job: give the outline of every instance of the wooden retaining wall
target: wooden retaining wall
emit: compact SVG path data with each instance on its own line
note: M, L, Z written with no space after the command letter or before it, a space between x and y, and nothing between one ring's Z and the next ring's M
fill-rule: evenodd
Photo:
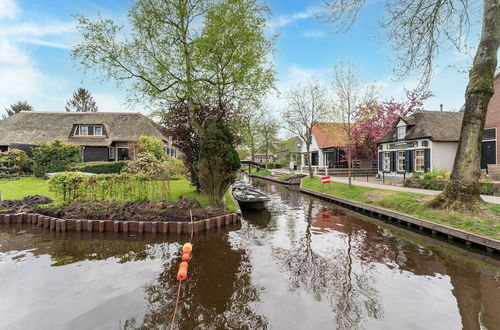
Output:
M319 192L301 187L300 191L305 194L325 201L333 203L358 212L363 213L379 220L393 221L405 225L409 228L413 228L417 229L421 232L435 236L442 236L446 238L450 241L455 241L459 243L463 243L466 247L477 246L483 248L488 254L500 254L500 240L493 239L444 225L432 222L408 215L397 212L350 200ZM282 181L267 177L252 175L252 177L258 178L278 183Z
M90 232L136 232L140 233L144 232L149 233L188 233L205 231L240 222L241 218L238 214L234 213L224 215L217 217L189 222L178 222L170 221L162 222L140 221L124 221L102 220L70 219L61 219L38 214L28 213L18 213L16 214L0 214L0 224L10 224L21 223L33 225L53 231L58 232L72 231L81 232L85 231Z

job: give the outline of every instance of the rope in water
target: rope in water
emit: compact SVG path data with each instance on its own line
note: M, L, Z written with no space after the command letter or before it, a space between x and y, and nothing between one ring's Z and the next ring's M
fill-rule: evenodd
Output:
M179 280L178 285L178 287L176 301L172 317L172 320L170 330L172 330L174 326L175 322L175 318L177 313L178 305L180 297L180 293L182 282L182 280ZM190 209L190 218L192 226L191 227L191 232L190 236L189 243L191 243L193 238L194 232L194 226L193 221L192 212ZM190 260L186 260L186 263L190 262L188 261Z

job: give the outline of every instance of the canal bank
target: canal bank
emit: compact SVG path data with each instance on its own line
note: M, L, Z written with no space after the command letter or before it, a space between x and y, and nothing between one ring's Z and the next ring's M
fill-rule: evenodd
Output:
M500 257L500 241L495 239L436 223L398 212L367 204L339 197L326 193L304 188L301 185L298 189L303 193L313 197L339 205L377 218L383 221L395 222L417 230L424 234L429 234L435 236L439 236L463 245L467 248L471 248L473 246L482 248L486 253L495 255L496 257ZM286 181L266 176L250 175L248 176L282 184L288 185Z

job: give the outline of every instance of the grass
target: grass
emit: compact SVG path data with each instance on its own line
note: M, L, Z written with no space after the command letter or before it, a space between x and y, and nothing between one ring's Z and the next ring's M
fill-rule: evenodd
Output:
M496 239L500 239L500 205L495 204L485 203L484 213L472 215L429 208L428 203L433 196L411 193L391 191L359 186L349 186L345 184L333 182L322 186L320 178L303 178L301 187L329 194L339 197L399 212L437 223Z
M33 177L24 177L17 180L0 180L0 190L2 193L3 199L21 199L29 195L41 195L56 199L55 193L49 191L48 180L44 180L39 178Z
M295 174L288 173L286 173L282 175L278 178L281 180L285 180L294 175Z
M48 180L44 180L40 178L32 177L24 177L17 180L0 180L0 190L2 193L3 199L21 199L30 195L42 195L57 200L57 197L55 193L49 190ZM184 180L171 180L171 193L172 201L177 201L181 195L192 197L198 200L198 201L202 207L209 207L208 198L204 195L198 193L190 184L188 180L182 179ZM228 210L232 212L237 210L237 208L230 196L228 191L225 197Z
M251 170L251 174L263 176L271 176L271 172L267 170L263 169L264 170L257 170L256 168L252 168Z

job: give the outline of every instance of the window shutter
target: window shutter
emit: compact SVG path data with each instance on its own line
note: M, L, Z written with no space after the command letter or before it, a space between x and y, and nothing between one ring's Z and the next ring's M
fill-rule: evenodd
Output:
M406 172L414 172L413 164L414 158L414 150L406 150L405 153L405 168Z
M381 152L379 152L378 157L378 170L381 171L383 170L383 153Z
M424 171L427 172L430 170L430 150L429 148L424 150Z
M391 172L395 172L396 170L396 151L392 151L390 155L391 166L390 167Z

